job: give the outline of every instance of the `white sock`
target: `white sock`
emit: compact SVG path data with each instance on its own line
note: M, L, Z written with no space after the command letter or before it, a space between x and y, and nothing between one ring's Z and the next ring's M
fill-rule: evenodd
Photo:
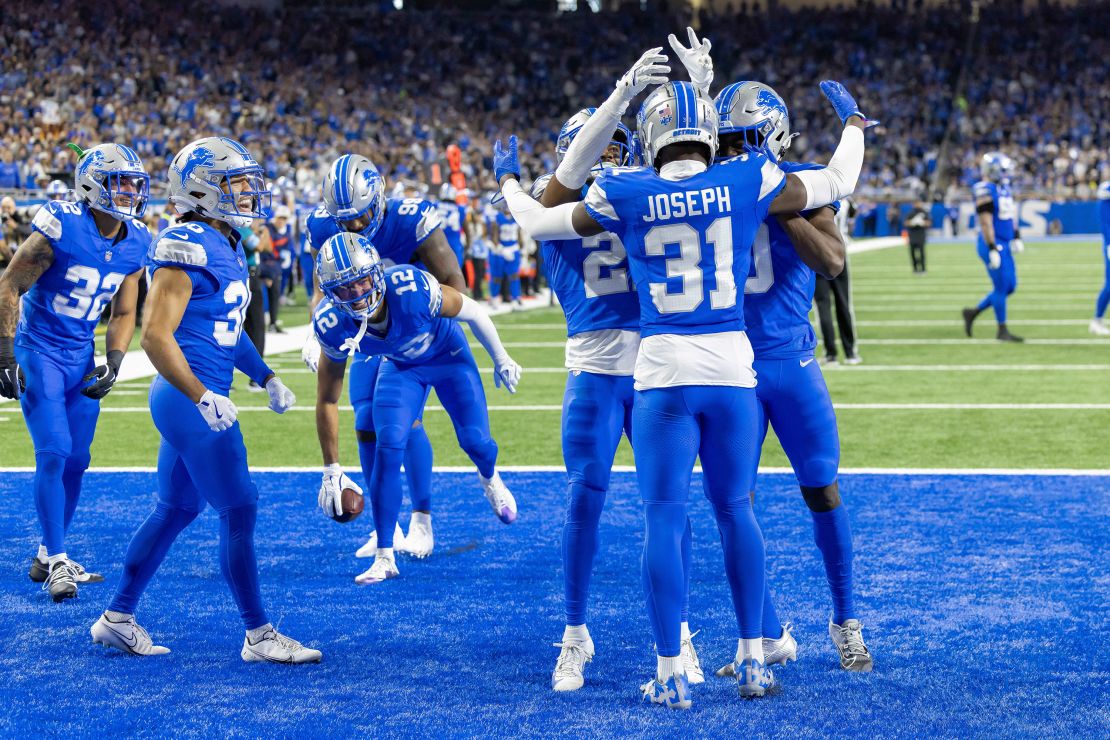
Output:
M383 558L391 560L394 560L394 551L393 547L387 548L378 547L376 551L376 558Z
M657 656L657 680L664 683L674 675L680 675L684 673L681 656L666 657L662 656Z
M587 628L584 624L575 626L567 625L565 628L562 641L565 642L586 643L590 641L590 636Z
M410 521L410 531L413 524L418 522L424 525L430 526L431 514L422 512L413 512Z
M48 563L48 554L45 545L39 544L38 551L36 557L42 563Z
M68 559L67 554L64 552L56 555L50 556L48 558L48 562L50 567L52 568L54 564L60 561L64 561Z
M691 633L688 622L683 621L680 626L680 639L683 641L687 641L691 639Z
M252 643L258 642L266 632L273 629L271 622L260 626L260 627L246 631L247 636Z
M121 622L125 622L131 619L134 616L131 614L108 610L103 613L107 617L109 621L118 623Z
M736 661L739 662L749 658L760 663L764 663L765 657L762 645L762 638L748 639L738 639L738 646L736 656Z

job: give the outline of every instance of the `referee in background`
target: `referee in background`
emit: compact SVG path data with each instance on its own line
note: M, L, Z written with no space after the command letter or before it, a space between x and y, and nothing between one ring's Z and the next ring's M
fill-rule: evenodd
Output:
M926 233L931 220L925 204L919 201L915 203L905 222L907 233L912 265L914 274L922 275L926 273L925 253Z
M816 279L814 301L817 309L825 351L825 364L829 365L838 363L838 351L830 295L835 302L836 323L839 328L840 340L844 350L844 363L850 365L860 364L861 359L857 349L857 340L854 315L851 298L851 288L849 270L849 261L846 257L843 271L832 281L817 274ZM843 199L834 218L846 246L851 242L849 222L856 215L857 209L849 199Z

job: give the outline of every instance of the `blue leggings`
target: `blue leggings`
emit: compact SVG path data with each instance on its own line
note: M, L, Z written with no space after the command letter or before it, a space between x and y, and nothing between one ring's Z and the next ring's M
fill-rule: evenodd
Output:
M80 391L88 384L83 379L94 367L92 348L75 352L52 350L47 354L17 344L15 350L16 358L26 377L27 387L20 401L24 416L35 449L36 467L34 482L35 505L42 533L42 542L50 556L65 552L65 535L71 523L80 495L83 474L90 464L90 451L100 408L99 401L85 397Z
M155 509L132 538L125 556L122 577L109 609L125 613L134 613L139 599L177 536L209 503L217 510L220 520L220 569L231 590L246 629L254 629L268 622L262 603L254 542L258 492L250 476L245 448L239 424L223 432L212 432L192 401L158 375L151 385L150 403L153 420L162 436L158 459L158 499Z
M645 509L646 530L643 560L643 578L649 614L659 656L678 656L680 649L680 621L688 570L683 558L683 541L688 528L687 511L691 471L700 454L706 495L713 507L724 551L725 567L741 638L752 639L761 637L762 605L765 587L765 552L763 538L750 504L753 462L759 454L755 388L715 386L684 386L636 392L633 418L634 453L639 486Z
M389 360L382 361L374 394L373 417L377 440L375 461L369 486L379 547L393 548L393 537L402 498L400 467L413 430L413 423L420 418L430 388L434 388L441 403L451 419L461 448L475 464L482 475L488 478L494 473L498 447L491 435L484 391L476 364L462 333L458 332L456 338L426 364L401 366Z
M1007 298L1015 292L1018 283L1013 256L1007 244L1000 243L1001 251L1001 263L999 269L991 269L989 265L988 247L980 238L977 249L980 258L984 263L992 284L992 291L986 295L978 305L980 312L988 307L992 307L999 325L1007 322Z
M377 444L373 413L374 392L382 357L355 354L349 366L349 396L354 411L360 461L365 481L369 482L373 476ZM433 461L433 450L422 422L423 402L420 413L413 424L404 456L404 464L413 511L431 512L431 485Z
M1104 285L1098 297L1096 304L1095 318L1102 318L1105 314L1108 304L1110 304L1110 239L1106 239L1103 244L1104 274Z

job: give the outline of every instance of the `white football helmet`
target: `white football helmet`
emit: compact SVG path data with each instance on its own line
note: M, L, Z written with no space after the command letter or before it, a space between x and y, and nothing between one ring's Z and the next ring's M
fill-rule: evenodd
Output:
M337 308L349 314L360 318L369 316L377 309L384 297L385 288L384 267L377 251L369 240L361 234L343 232L329 238L320 249L316 263L316 273L321 290ZM359 285L369 277L368 286Z
M74 175L76 199L87 203L92 208L117 218L127 217L140 218L145 212L149 196L149 178L137 153L131 148L116 144L101 144L80 152ZM126 204L118 203L118 199L126 199Z
M769 85L755 81L744 81L728 85L714 98L719 117L719 137L734 134L742 134L745 150L764 154L774 162L778 162L789 147L796 134L791 133L790 117L785 102Z
M222 137L207 137L188 144L176 155L169 168L169 198L180 213L191 211L205 217L223 221L237 228L248 226L252 220L270 218L271 193L267 186L263 170L244 146L233 139ZM232 181L246 178L246 186L237 196L233 194ZM244 198L250 198L250 206L244 209L239 206Z
M365 156L347 154L340 157L334 162L325 178L323 186L323 202L328 213L338 222L349 222L369 215L369 223L359 233L368 238L372 238L384 218L386 207L386 199L383 180L378 170Z
M1003 152L994 151L984 154L981 160L980 169L983 178L994 182L1006 182L1012 177L1015 166L1013 160Z

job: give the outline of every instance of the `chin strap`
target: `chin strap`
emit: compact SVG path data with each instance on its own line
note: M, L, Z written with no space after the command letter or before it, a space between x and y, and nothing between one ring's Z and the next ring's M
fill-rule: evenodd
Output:
M340 349L347 352L348 356L354 354L357 350L368 329L368 315L363 315L360 328L354 337L346 339Z

